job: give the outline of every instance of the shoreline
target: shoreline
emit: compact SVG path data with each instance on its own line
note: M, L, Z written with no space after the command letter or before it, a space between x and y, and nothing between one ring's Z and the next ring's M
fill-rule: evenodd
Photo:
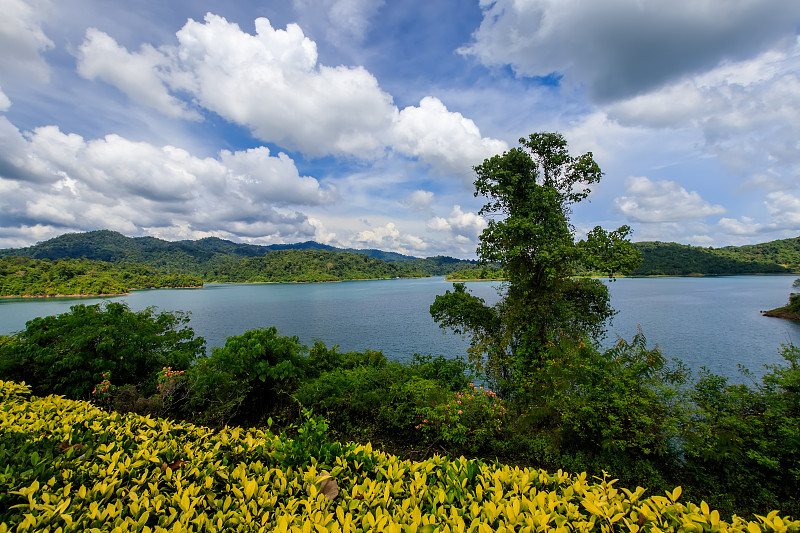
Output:
M199 289L205 287L202 285L198 286L176 287L154 287L130 289L128 292L116 293L88 294L59 294L37 295L6 295L0 296L0 299L26 299L49 298L90 298L113 297L130 295L133 291L170 289Z
M761 312L762 316L774 318L787 319L787 320L800 321L800 314L793 312L789 310L788 306Z

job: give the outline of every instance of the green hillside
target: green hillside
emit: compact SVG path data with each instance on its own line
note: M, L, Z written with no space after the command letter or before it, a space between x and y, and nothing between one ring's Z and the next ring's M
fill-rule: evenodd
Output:
M372 249L361 250L337 248L312 241L294 244L258 245L238 243L214 237L210 237L193 241L189 240L171 242L151 237L127 237L119 233L107 230L99 230L90 232L65 234L25 248L0 250L0 257L22 256L37 259L83 258L114 263L127 263L142 264L200 276L208 280L216 279L217 274L226 270L236 261L264 256L272 252L287 250L341 252L348 252L391 263L404 264L400 271L417 271L429 276L444 275L459 269L475 267L476 262L440 256L423 259L396 253ZM395 272L391 269L384 269L387 274Z
M268 253L264 256L235 261L207 272L206 278L216 282L323 282L368 279L387 279L401 277L424 277L425 274L402 263L390 263L364 255L345 252L302 250L279 250Z
M795 270L800 264L800 250L782 245L783 241L776 241L755 246L770 247L776 252L772 254L758 254L753 251L754 246L742 247L728 247L720 249L698 247L674 243L657 242L634 242L634 246L642 255L642 263L630 274L635 276L658 275L676 276L699 275L789 273L793 270L787 265L794 265ZM778 262L779 257L786 261Z
M152 237L128 237L108 229L88 232L65 234L26 248L0 250L0 257L23 256L38 259L82 258L107 262L142 264L176 273L186 273L201 277L208 281L230 270L230 265L241 260L263 257L276 251L346 252L401 265L405 271L411 270L431 276L445 275L467 269L479 268L477 261L441 256L418 258L396 253L372 249L365 250L341 249L311 241L293 244L257 245L238 243L213 237L198 240L168 241ZM694 275L755 274L800 272L800 237L740 247L707 248L659 241L633 243L642 254L642 264L631 274L640 276L655 275L685 276ZM236 269L237 277L243 268L253 269L252 265ZM337 273L332 278L341 278Z
M199 277L180 273L170 273L144 265L118 264L80 259L32 259L24 257L0 257L0 297L23 296L86 295L98 295L126 293L133 289L176 287L201 287L203 283Z

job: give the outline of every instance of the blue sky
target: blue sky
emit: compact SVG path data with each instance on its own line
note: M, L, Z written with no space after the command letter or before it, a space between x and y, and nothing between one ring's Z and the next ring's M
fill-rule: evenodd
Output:
M519 138L540 130L564 133L575 155L591 150L605 174L588 200L575 208L572 218L578 238L597 224L609 229L630 224L635 241L659 240L706 246L739 245L800 236L800 3L795 0L604 0L590 3L559 0L404 0L309 0L221 2L217 0L0 0L0 236L0 247L22 247L66 232L111 229L132 236L151 235L170 240L217 236L235 241L267 244L314 240L336 246L383 249L419 256L446 255L471 258L486 221L476 214L484 200L473 197L473 165L516 145Z

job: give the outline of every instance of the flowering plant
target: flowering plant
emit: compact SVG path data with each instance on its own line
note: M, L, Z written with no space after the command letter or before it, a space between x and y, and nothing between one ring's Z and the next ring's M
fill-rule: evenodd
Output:
M173 400L172 396L179 387L184 371L173 371L171 367L163 367L159 373L157 379L158 383L157 388L157 392L165 403Z
M97 384L92 392L92 402L101 407L109 407L115 390L118 388L110 383L111 371L107 371L102 373L103 380Z
M470 383L470 387L465 391L452 393L445 402L429 407L422 408L419 417L420 422L415 427L424 437L427 442L433 443L437 442L471 452L477 452L492 438L497 438L506 423L507 415L506 402L489 389Z

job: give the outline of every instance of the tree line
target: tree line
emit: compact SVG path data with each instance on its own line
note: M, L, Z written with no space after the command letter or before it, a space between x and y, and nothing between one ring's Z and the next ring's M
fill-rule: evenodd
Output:
M27 296L83 295L123 294L135 289L178 287L198 287L204 284L199 277L182 273L172 273L165 270L142 265L118 264L80 259L39 260L22 257L0 258L0 297Z

